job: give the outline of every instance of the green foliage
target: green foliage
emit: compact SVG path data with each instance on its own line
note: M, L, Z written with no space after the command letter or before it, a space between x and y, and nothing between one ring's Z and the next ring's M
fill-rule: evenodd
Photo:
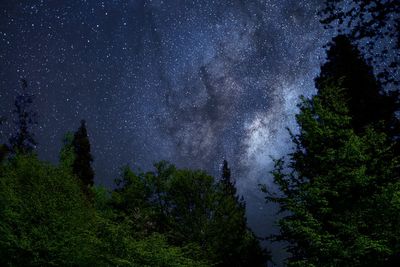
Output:
M145 235L138 233L134 223L129 217L121 216L111 204L111 196L106 189L99 187L90 188L94 199L89 203L83 193L78 179L71 174L71 170L62 166L56 167L40 161L33 155L17 155L1 166L0 187L0 266L7 266L153 266L183 266L209 266L202 260L195 260L188 256L197 249L186 247L182 248L170 245L164 235L156 233Z
M351 124L351 117L343 89L328 81L320 92L310 100L303 99L297 121L300 127L300 134L291 136L297 149L289 156L289 161L286 165L283 159L277 160L273 174L275 182L280 189L280 193L275 193L264 187L268 200L278 203L285 215L279 222L281 232L276 239L289 241L289 251L293 254L288 260L288 266L388 266L390 260L396 256L400 247L400 211L398 201L400 182L398 174L399 159L393 151L393 144L385 133L368 126L364 133L355 134Z
M329 79L335 81L341 81L341 85L343 89L343 99L346 100L347 106L351 115L351 124L356 133L362 132L367 126L372 124L376 127L381 124L385 130L390 130L390 135L395 136L400 135L400 126L399 121L394 114L399 107L398 102L398 92L385 93L380 85L374 76L372 67L367 64L357 47L353 45L348 36L340 35L333 38L332 42L328 45L327 56L327 62L322 66L320 75L315 79L316 87L319 91L324 89L324 83Z
M70 132L69 132L65 134L63 141L63 146L60 152L59 159L60 164L63 168L71 170L72 174L73 166L76 157L75 154L73 144L74 135Z
M134 238L132 235L132 230L131 223L127 222L119 222L117 223L110 220L104 220L100 225L99 230L99 236L101 241L100 246L102 254L99 258L100 262L104 262L108 266L158 266L162 267L167 266L183 266L208 266L205 262L193 260L187 256L185 252L181 248L169 245L163 235L155 233L149 236L140 238Z
M59 157L59 164L56 166L40 161L34 153L15 153L6 160L7 146L0 147L0 266L125 266L140 267L145 266L176 267L237 266L265 266L266 256L254 234L247 227L244 201L239 199L226 162L224 172L224 181L216 182L213 177L202 171L181 170L166 162L156 163L154 172L136 174L127 167L123 169L121 178L116 180L117 188L109 193L105 188L93 186L93 172L91 165L90 145L84 120L75 134L67 133Z
M80 188L75 178L64 170L39 161L35 156L29 156L18 155L3 166L0 178L0 265L5 266L10 265L14 266L47 265L91 265L95 255L92 243L93 236L90 230L94 224L91 210L87 208L83 200Z
M100 250L102 251L101 262L105 262L107 266L186 266L209 266L206 262L200 259L194 259L186 247L179 247L170 245L165 236L156 232L143 232L144 226L137 223L145 221L139 215L146 212L141 205L137 206L131 204L129 200L135 200L134 193L139 191L135 191L131 188L123 193L120 189L110 194L105 188L99 187L92 188L95 206L98 216L97 235L100 240ZM133 187L131 181L137 178L129 169L125 168L123 177L125 182Z
M226 193L225 186L215 182L214 178L201 171L181 170L166 162L155 163L156 172L136 174L128 169L124 169L122 179L118 180L120 187L112 193L112 202L114 207L132 221L135 231L143 236L156 232L160 233L166 236L169 243L182 247L194 259L207 259L209 263L218 266L263 266L265 262L265 253L260 247L258 241L252 233L247 229L244 204L239 203L235 195Z

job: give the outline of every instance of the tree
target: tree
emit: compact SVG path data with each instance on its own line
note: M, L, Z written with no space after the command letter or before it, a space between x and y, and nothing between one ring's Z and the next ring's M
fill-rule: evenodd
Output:
M114 207L121 210L129 218L133 221L135 232L142 228L142 233L148 233L157 232L166 236L171 244L185 249L190 257L196 259L207 259L210 264L217 266L264 266L266 260L264 251L260 247L258 240L247 227L245 213L245 206L243 201L239 202L235 194L228 193L221 183L217 183L213 178L202 171L182 170L166 162L159 162L154 165L156 170L151 172L136 174L129 170L125 169L119 187L113 193ZM226 170L230 168L226 164Z
M0 144L0 163L5 159L8 153L8 149L9 150L6 144ZM2 125L5 120L4 118L0 116L0 125Z
M34 95L27 92L28 83L25 79L21 79L21 91L18 95L15 100L15 108L14 112L17 117L15 121L16 127L17 128L16 133L12 135L9 141L10 143L10 148L11 152L16 153L20 153L25 154L33 152L37 144L34 138L34 135L31 131L30 127L37 124L37 113L33 111L30 107L33 101Z
M168 244L166 236L155 232L145 236L139 235L134 231L132 219L121 217L110 203L110 198L105 189L92 187L93 201L88 205L87 200L83 194L79 182L65 165L55 166L38 160L36 155L29 154L25 155L18 154L0 166L0 266L131 266L136 267L147 266L170 267L209 267L205 259L195 260L189 257L186 249Z
M291 254L287 266L394 266L400 247L400 181L398 171L399 158L393 150L393 143L381 129L369 126L361 133L356 133L352 126L352 119L346 89L341 88L334 80L322 83L317 95L308 100L304 98L300 108L300 112L296 117L301 132L291 137L296 148L287 161L281 159L277 160L273 173L275 182L278 186L279 194L267 188L263 187L267 200L279 204L283 215L279 222L281 229L275 240L288 241L288 249Z
M18 154L1 166L0 183L0 266L89 266L98 265L97 257L100 252L96 250L97 242L94 230L96 224L93 210L86 204L78 182L71 174L63 169L40 161L35 155L30 154L24 155Z
M231 171L229 167L228 168L228 163L225 159L223 162L223 163L221 179L221 184L226 193L233 196L236 196L236 189L234 181L232 181L231 176Z
M70 132L67 132L64 137L63 140L63 146L59 154L59 158L60 166L68 170L72 173L73 173L73 169L74 163L76 159L75 153L75 149L73 144L74 140L74 133Z
M382 0L372 0L368 1L362 0L353 0L349 1L339 0L325 0L324 5L320 12L322 22L326 28L338 28L339 33L349 34L352 40L356 41L357 43L366 54L369 62L378 68L379 76L379 80L386 84L398 85L400 81L400 74L399 69L400 55L399 51L400 45L400 6L397 1L391 0L386 1Z
M6 158L9 151L7 145L4 144L0 144L0 163Z
M74 147L75 157L73 164L73 173L78 177L82 184L84 190L86 193L90 192L86 189L90 186L93 186L94 182L94 172L91 166L93 160L90 149L90 144L89 139L87 133L86 124L85 120L81 120L81 125L75 133L72 143L73 147Z
M362 132L368 125L373 124L383 123L383 127L391 131L392 137L396 136L400 134L400 125L398 120L395 115L395 111L399 109L398 97L398 93L385 93L380 85L377 81L374 76L372 67L367 64L361 55L357 47L352 44L350 39L345 35L340 35L332 39L327 52L327 61L321 68L320 76L315 79L316 87L319 91L324 90L324 84L327 79L337 81L341 80L341 85L345 90L345 99L348 100L348 107L352 118L351 123L356 132Z
M262 249L256 236L247 226L246 205L243 197L240 198L237 194L235 183L231 176L231 171L226 160L224 159L222 169L221 178L217 186L217 203L215 214L215 222L211 228L212 236L214 236L213 245L218 257L224 259L219 266L265 266L266 262L269 258L266 250ZM241 244L239 247L237 244Z

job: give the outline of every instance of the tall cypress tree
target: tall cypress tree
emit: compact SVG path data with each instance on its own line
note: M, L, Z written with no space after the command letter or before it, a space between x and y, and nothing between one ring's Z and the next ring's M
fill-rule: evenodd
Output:
M29 93L27 89L28 83L25 79L21 79L21 92L17 96L15 100L15 105L14 114L16 114L15 125L16 123L16 131L9 140L10 145L10 149L12 153L22 153L24 154L33 152L37 144L34 138L34 135L31 131L31 126L37 124L37 113L31 109L31 105L33 101L34 95Z
M84 189L84 192L88 193L87 188L94 184L94 172L91 166L93 160L90 149L90 144L89 139L87 133L86 124L85 120L82 120L79 129L75 132L73 141L72 142L73 148L74 146L75 158L73 164L73 172L80 180Z

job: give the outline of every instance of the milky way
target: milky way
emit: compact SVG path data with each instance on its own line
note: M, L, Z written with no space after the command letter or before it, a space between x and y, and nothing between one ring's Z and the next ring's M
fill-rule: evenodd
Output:
M295 129L294 116L299 95L311 95L314 91L313 79L317 74L324 56L322 46L328 41L328 34L323 31L316 15L319 1L278 0L158 1L121 0L109 1L24 1L2 0L0 4L1 114L9 118L20 76L26 78L36 96L35 104L40 116L38 125L35 130L39 144L38 149L40 158L56 162L63 135L68 131L75 131L81 118L86 119L95 161L96 182L111 186L120 167L127 164L135 168L150 169L153 162L164 159L183 167L202 168L217 176L222 159L226 158L232 167L240 193L246 197L250 224L261 235L271 232L273 211L265 205L258 188L259 183L271 184L269 172L273 164L270 156L279 157L291 149L286 128ZM1 129L2 141L6 140L13 124L10 118L6 126Z

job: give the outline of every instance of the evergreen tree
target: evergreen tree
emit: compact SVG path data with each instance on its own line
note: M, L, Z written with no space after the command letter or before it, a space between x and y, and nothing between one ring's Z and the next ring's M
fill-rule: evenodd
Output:
M229 167L228 168L228 163L225 159L223 162L221 181L221 183L225 192L229 195L235 196L236 194L236 189L234 181L232 181L231 176L231 171Z
M277 160L274 172L274 180L281 192L275 193L264 186L268 201L279 203L284 216L278 221L281 229L275 239L289 242L288 249L291 254L288 260L288 266L394 266L400 247L400 179L398 171L399 159L393 149L393 143L380 128L367 127L362 133L355 133L352 124L352 115L346 89L341 88L333 81L321 83L319 93L310 100L304 100L300 106L300 114L296 117L301 133L292 136L296 149L289 157L287 164L283 159Z
M351 40L355 41L365 54L369 63L379 67L378 72L379 80L386 84L399 85L400 79L399 65L400 59L400 55L399 51L400 47L400 6L398 1L392 0L387 1L383 0L371 0L367 1L363 0L325 0L320 13L322 22L326 28L337 28L339 33L348 34Z
M8 153L8 148L6 144L0 144L0 163L5 159ZM5 120L3 117L0 117L0 125L2 125ZM0 133L2 133L1 131L0 129Z
M0 163L6 158L9 151L8 150L8 149L7 145L3 144L1 144L0 147Z
M73 173L78 177L81 182L85 192L88 193L88 187L93 186L94 182L94 172L91 166L93 160L90 149L90 144L89 139L87 133L86 124L85 120L81 120L81 125L75 133L73 139L72 144L74 148L75 158L73 164Z
M219 266L265 266L268 256L265 250L261 248L258 240L254 233L247 227L246 206L243 197L239 198L235 183L231 176L231 171L226 160L224 160L222 168L221 179L218 185L219 192L218 197L218 201L219 205L216 207L215 220L212 230L215 237L214 244L216 253L224 259ZM239 246L236 244L242 244Z
M73 144L74 138L74 133L70 132L68 132L64 135L63 142L63 146L59 154L59 162L61 167L63 167L68 170L72 173L73 173L73 168L76 157L75 154L75 149Z
M13 134L9 140L11 152L16 153L20 153L25 154L33 152L37 144L34 138L34 135L31 131L30 127L37 124L37 113L33 111L30 107L33 101L34 95L27 92L28 83L25 79L21 79L21 92L17 96L15 100L15 108L14 112L17 117L15 121L16 127L16 133Z
M328 78L337 81L341 80L341 85L345 90L345 99L348 100L350 112L352 116L352 125L356 132L361 132L368 124L383 122L383 126L392 131L392 135L396 136L400 133L400 129L398 120L393 113L398 109L398 102L396 103L398 97L398 93L385 94L374 76L372 67L367 64L361 55L358 49L353 45L348 37L344 35L340 35L332 39L327 52L327 61L321 68L320 76L315 79L317 90L324 90L324 83Z

